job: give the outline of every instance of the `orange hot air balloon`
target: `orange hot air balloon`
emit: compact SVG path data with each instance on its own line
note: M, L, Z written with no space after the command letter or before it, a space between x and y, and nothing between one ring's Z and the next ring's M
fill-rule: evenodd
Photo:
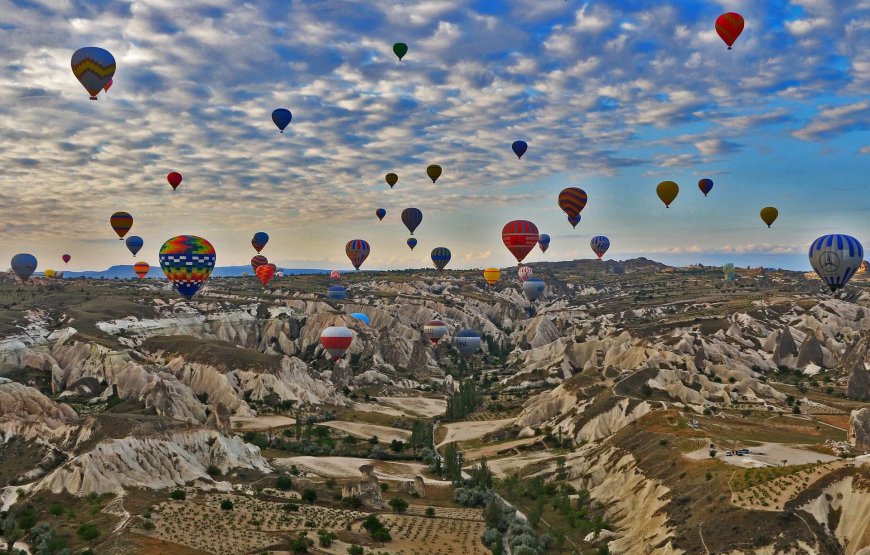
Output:
M273 264L269 263L257 267L255 271L257 277L265 288L274 276L278 268Z
M671 181L664 181L659 183L656 189L657 194L662 201L669 209L669 205L674 201L678 194L679 188L675 182Z
M133 224L133 218L128 212L115 212L110 218L110 225L119 237L119 240L123 240L124 236L129 232Z
M501 271L497 268L486 268L483 273L483 276L486 282L490 285L495 285L499 280L501 276Z
M135 264L133 268L138 277L141 279L146 277L150 270L150 265L146 262L140 261Z

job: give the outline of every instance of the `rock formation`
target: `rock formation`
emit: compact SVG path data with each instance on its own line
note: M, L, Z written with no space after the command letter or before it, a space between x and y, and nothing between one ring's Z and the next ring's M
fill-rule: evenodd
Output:
M362 477L358 482L346 484L342 489L342 497L358 497L365 505L374 509L379 509L383 508L384 504L378 479L374 472L374 466L370 464L365 464L359 467Z
M870 452L870 408L864 408L857 410L853 410L850 415L848 438L850 445L863 452Z

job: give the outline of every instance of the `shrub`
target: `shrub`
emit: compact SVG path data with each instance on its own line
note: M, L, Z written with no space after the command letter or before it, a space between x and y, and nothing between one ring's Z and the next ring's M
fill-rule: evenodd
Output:
M363 505L362 501L359 497L355 496L348 497L342 498L342 504L348 507L353 508L359 508Z
M147 531L151 531L155 528L155 524L150 520L145 520L143 523L142 528Z
M170 498L177 501L181 501L186 499L186 493L185 491L180 489L175 489L177 490L173 490L170 494Z
M225 511L229 511L233 510L234 506L232 501L228 499L225 499L221 501L220 506L221 510Z
M275 487L280 490L285 491L292 489L292 480L290 476L285 475L281 475L276 478Z
M282 506L285 512L298 512L299 508L298 504L294 503L288 503Z
M309 503L313 503L317 498L317 494L315 490L308 488L303 491L302 496L303 500Z
M435 517L436 513L435 508L430 506L425 509L425 515L430 518Z
M337 539L337 535L331 532L324 530L319 530L319 546L322 547L327 548L331 547L333 541Z
M390 507L397 513L403 513L407 510L408 506L408 502L406 500L397 497L390 500L389 503Z
M215 465L212 464L207 467L207 472L210 476L215 477L221 476L222 474L221 470Z
M77 535L84 541L91 541L95 539L100 536L100 531L93 523L87 523L80 526L77 531Z
M349 546L347 550L348 555L364 555L364 548L358 545L354 544L350 546Z
M64 511L64 506L59 503L52 503L49 508L49 513L54 516L58 516L62 515Z

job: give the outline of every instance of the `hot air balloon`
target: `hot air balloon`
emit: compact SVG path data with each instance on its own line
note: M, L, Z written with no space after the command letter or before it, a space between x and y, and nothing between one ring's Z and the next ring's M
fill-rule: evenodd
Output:
M103 90L107 93L113 84L113 79L109 79L105 85L103 86Z
M760 214L761 219L767 224L768 228L770 228L772 224L777 219L778 215L778 210L774 207L766 207L761 209Z
M609 248L610 244L610 240L605 236L600 235L593 237L590 241L590 245L593 252L597 255L599 260L601 260L603 256Z
M428 338L432 344L437 344L443 336L447 333L448 329L445 323L437 319L433 319L425 323L423 330L424 336Z
M167 179L168 183L172 186L173 190L177 189L178 185L180 185L182 181L182 175L178 172L173 171L167 175Z
M548 250L550 242L550 236L547 234L540 234L538 241L538 245L541 251L544 253Z
M733 263L727 263L723 265L723 274L725 281L730 282L735 281L737 276L735 271L735 267Z
M257 268L263 265L268 264L268 260L265 256L261 255L255 255L251 260L252 270L256 273Z
M531 277L523 282L523 292L529 301L533 302L542 296L545 290L545 283L541 278L535 277Z
M287 109L283 108L279 108L272 112L272 120L279 129L282 134L284 133L284 129L289 125L292 119L292 113Z
M578 217L580 213L587 204L588 197L585 191L576 187L571 187L562 190L558 197L558 205L567 215L569 219Z
M402 213L401 217L402 221L412 235L422 221L423 216L422 211L417 208L406 208Z
M12 270L22 281L26 281L35 271L38 263L36 258L32 254L22 253L14 255L11 261Z
M519 140L512 143L512 150L518 157L520 160L527 150L528 146L526 142L521 140Z
M277 270L277 268L274 264L268 263L258 266L255 270L255 274L263 286L266 287L273 278Z
M495 285L499 280L501 276L501 271L497 268L486 268L483 273L483 276L486 282L490 285Z
M407 239L407 244L412 251L416 245L418 242L416 238L412 237Z
M453 344L457 349L465 358L469 358L475 354L480 350L481 342L481 338L478 332L469 329L465 329L457 333L453 340Z
M116 63L112 54L102 48L94 47L84 47L76 51L71 57L71 67L75 76L90 95L90 100L97 100L97 95L107 84L112 79L116 69Z
M255 233L251 241L252 246L253 246L257 253L260 253L263 248L265 247L269 240L269 235L265 232L260 231Z
M322 346L331 356L333 361L339 360L344 354L350 346L353 340L354 336L353 332L345 326L330 326L323 330L320 340Z
M401 61L408 51L408 45L400 42L393 45L393 51L400 61Z
M389 185L391 189L398 181L398 175L395 173L387 173L385 176L385 180L388 185Z
M341 272L337 270L332 270L330 273L330 278L336 280L341 278Z
M148 274L150 270L150 265L149 263L141 261L134 264L133 269L136 274L140 279L145 278Z
M346 245L346 254L355 268L357 271L370 254L370 246L365 240L357 239L352 239Z
M657 194L669 209L669 206L675 199L679 191L678 185L672 181L663 181L658 184L656 190Z
M134 256L140 251L144 244L144 242L142 238L138 236L131 236L126 239L126 245L128 249Z
M362 322L367 325L370 325L370 320L368 316L366 314L358 312L357 312L349 314L351 317L356 319Z
M344 300L346 297L346 288L341 286L333 285L328 288L327 293L327 298L334 300Z
M531 278L533 274L533 269L529 266L520 266L518 269L518 275L522 282L524 282Z
M720 37L727 45L730 51L733 44L743 31L744 27L744 19L740 14L733 12L729 12L719 16L715 23L715 27L716 31Z
M167 240L162 246L159 253L160 265L167 278L181 295L189 299L195 295L202 287L214 269L216 261L216 254L214 248L206 239L191 235L180 235Z
M809 251L809 257L812 267L833 292L843 288L860 267L863 260L863 248L858 240L848 235L840 234L830 234L817 238L811 245Z
M576 225L581 221L581 217L582 216L578 215L575 217L570 217L569 215L568 220L569 222L572 226L572 228L576 228Z
M47 278L55 278L56 276L56 272L52 269L47 269L43 272L43 276Z
M451 254L450 250L445 247L437 247L431 251L431 258L434 265L438 271L442 271L446 266L449 262L451 258Z
M698 181L698 188L702 191L705 196L711 191L714 185L713 181L709 178L705 178Z
M441 175L442 173L442 169L440 165L434 164L428 166L426 170L427 175L428 175L434 184Z
M539 237L538 230L534 223L524 220L514 220L506 224L503 229L502 234L503 243L520 263L526 257L537 244Z
M62 257L62 259L66 265L71 259L71 256L68 254L63 254Z
M376 215L378 218L381 222L386 215L386 210L383 208L378 208L376 211Z
M110 218L110 222L111 226L121 240L131 228L133 224L133 218L128 212L115 212Z

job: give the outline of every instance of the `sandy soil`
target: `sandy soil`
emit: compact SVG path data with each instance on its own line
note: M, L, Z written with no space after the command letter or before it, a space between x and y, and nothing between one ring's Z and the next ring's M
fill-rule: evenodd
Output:
M290 426L295 424L295 419L281 415L264 415L253 417L231 417L232 429L235 431L260 431L280 427Z
M547 452L533 452L520 455L505 457L500 459L488 460L487 463L494 476L498 478L504 478L516 471L530 464L545 460L553 456Z
M366 439L377 436L380 442L390 442L394 440L408 441L411 435L410 431L378 425L352 422L342 421L329 421L321 424L321 425L343 431L355 437Z
M426 467L420 463L412 463L385 461L379 461L370 459L349 457L327 457L297 456L285 458L277 458L270 461L277 466L285 468L295 465L300 469L325 478L357 479L362 477L359 467L365 464L373 464L375 468L375 475L382 480L396 480L401 481L414 479L416 475L421 474ZM440 485L448 483L435 480L425 479L426 484Z
M411 416L433 417L441 415L446 411L446 400L421 397L378 397L377 402L396 408L406 415Z
M836 457L804 449L797 445L790 445L775 443L763 443L758 446L749 448L751 452L749 455L737 456L726 456L724 448L718 448L716 458L729 464L746 468L769 466L797 465L821 462L837 461ZM694 460L704 460L709 459L709 448L705 447L685 454L685 457Z
M541 439L536 437L531 437L494 444L474 449L469 449L464 451L466 461L478 460L484 457L491 458L497 456L499 452L534 443Z
M445 438L439 445L443 445L447 443L467 441L483 437L486 434L509 426L515 421L515 417L506 419L486 421L464 422L460 422L445 424L443 427L447 429L447 434Z
M402 411L392 407L372 403L354 402L351 407L354 411L363 412L378 413L398 417L406 416L406 413Z

